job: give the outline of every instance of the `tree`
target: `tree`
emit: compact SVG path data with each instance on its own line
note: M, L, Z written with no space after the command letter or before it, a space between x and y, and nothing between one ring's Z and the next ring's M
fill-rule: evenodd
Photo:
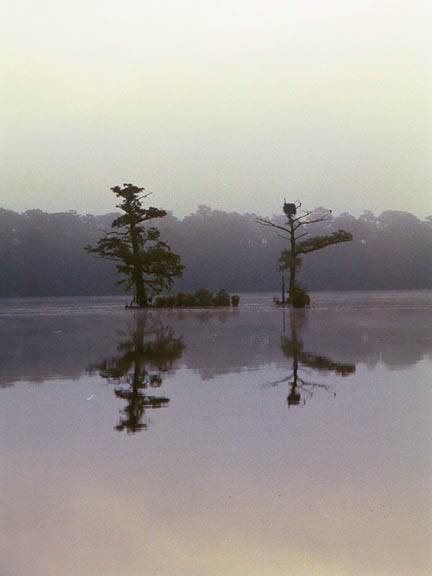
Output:
M320 211L315 217L312 211L301 210L301 202L297 201L296 203L284 203L283 210L287 217L287 226L280 226L269 220L259 218L255 221L264 226L269 226L281 230L286 233L288 233L288 237L280 235L283 238L289 240L290 244L290 248L282 251L279 259L281 271L289 269L290 273L289 288L289 303L293 306L297 306L304 307L305 297L296 283L296 273L300 267L301 263L301 256L324 248L331 245L352 240L352 234L343 230L339 230L328 235L304 238L310 236L308 231L298 233L301 227L316 223L330 220L331 215L331 211L325 212ZM299 243L300 238L305 239ZM301 297L296 299L296 294Z
M145 188L140 188L131 184L124 184L123 188L116 186L110 189L122 200L117 206L125 213L113 220L111 226L114 230L110 232L106 232L104 237L98 240L96 247L86 246L86 251L99 257L117 262L117 271L127 277L117 283L126 283L128 289L134 288L134 300L137 306L141 308L147 307L155 294L171 287L174 278L181 277L184 266L180 265L180 256L172 252L169 246L164 242L160 240L160 231L154 227L144 227L143 223L166 216L166 211L154 207L142 208L142 200L150 194L142 194Z

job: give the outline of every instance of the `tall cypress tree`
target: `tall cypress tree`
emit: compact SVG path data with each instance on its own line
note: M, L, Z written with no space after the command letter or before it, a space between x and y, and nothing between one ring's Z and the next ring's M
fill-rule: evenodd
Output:
M110 189L121 200L117 206L124 212L111 223L112 231L106 233L97 243L96 247L87 246L85 249L88 253L117 262L117 271L125 277L119 280L118 284L125 283L127 288L134 290L134 302L139 308L146 308L151 302L153 295L158 294L163 290L170 288L174 279L182 276L183 267L180 262L180 256L172 252L169 246L161 240L159 230L153 226L143 226L148 222L166 216L166 211L153 207L143 208L142 201L150 194L143 194L144 189L130 184L123 184L123 188L116 186Z

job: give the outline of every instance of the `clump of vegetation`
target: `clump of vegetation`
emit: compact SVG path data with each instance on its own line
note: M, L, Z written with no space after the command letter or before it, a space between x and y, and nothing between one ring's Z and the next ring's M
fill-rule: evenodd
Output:
M237 295L233 295L231 298L231 303L233 307L237 307L239 303L240 297Z
M213 299L213 306L230 306L231 302L231 298L229 294L226 290L222 289L217 292Z
M295 308L304 308L310 305L310 298L305 288L297 284L295 284L293 293L292 298L289 299L289 303Z
M162 308L179 308L202 307L222 307L231 305L237 307L240 299L238 295L231 296L226 290L222 289L215 294L204 288L202 288L193 294L191 293L179 293L174 295L162 297L161 296L157 297L154 303L154 307Z
M304 308L310 305L310 297L307 292L306 288L303 287L296 283L294 287L293 294L292 298L287 299L282 301L276 298L273 299L274 303L280 306L291 306L295 308Z
M212 292L205 288L200 288L194 295L195 301L196 299L196 303L195 305L202 307L206 307L214 305L213 304L213 296Z

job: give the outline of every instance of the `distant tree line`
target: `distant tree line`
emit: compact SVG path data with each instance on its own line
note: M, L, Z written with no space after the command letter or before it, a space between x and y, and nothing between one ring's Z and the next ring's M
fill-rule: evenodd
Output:
M80 215L74 212L53 213L31 210L21 213L0 209L0 296L58 296L123 294L124 287L116 285L118 278L114 261L93 259L83 250L84 246L95 245L119 215L115 213L100 215ZM370 210L357 218L345 212L314 225L314 234L326 236L343 229L352 233L354 241L308 255L298 273L298 280L311 290L404 289L432 288L432 217L421 220L409 213L389 210L376 217ZM196 212L180 220L170 213L158 222L161 238L179 254L184 268L182 280L175 280L174 291L194 292L203 286L215 292L223 288L231 292L279 291L281 281L278 260L287 243L270 228L257 225L256 220L263 215L230 213L200 206ZM280 215L267 219L283 226L284 218ZM328 209L318 208L313 211L318 220Z

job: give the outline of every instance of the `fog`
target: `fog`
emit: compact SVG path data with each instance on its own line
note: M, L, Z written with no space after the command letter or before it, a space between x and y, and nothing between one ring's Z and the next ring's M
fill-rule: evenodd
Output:
M7 7L1 39L3 57L0 67L3 94L0 112L2 131L0 206L19 211L37 207L47 211L74 210L99 214L113 210L115 201L108 187L130 181L155 192L154 203L171 210L180 218L206 203L216 209L269 214L279 212L283 197L302 200L305 206L324 206L358 215L364 210L405 210L422 217L432 212L430 103L430 9L425 2L331 0L324 3L316 1L192 1L63 2L18 0Z
M96 245L98 240L111 225L114 214L94 216L71 213L44 213L38 209L19 213L0 209L0 297L96 295L124 294L125 286L118 286L119 276L114 262L94 258L83 249L88 245ZM343 229L353 234L353 241L329 247L325 250L307 255L299 271L298 280L311 291L336 290L391 290L432 288L432 219L422 220L407 212L385 211L379 216L366 212L357 219L348 213L331 215L326 221L312 224L311 236L328 235ZM280 237L273 228L258 225L255 215L224 212L201 206L196 212L180 220L169 214L157 223L163 239L180 257L185 268L182 279L177 279L173 286L173 291L194 291L204 287L216 292L222 288L237 292L279 292L281 284L278 260L283 249L287 247L287 240ZM276 216L275 221L284 225L283 216Z

